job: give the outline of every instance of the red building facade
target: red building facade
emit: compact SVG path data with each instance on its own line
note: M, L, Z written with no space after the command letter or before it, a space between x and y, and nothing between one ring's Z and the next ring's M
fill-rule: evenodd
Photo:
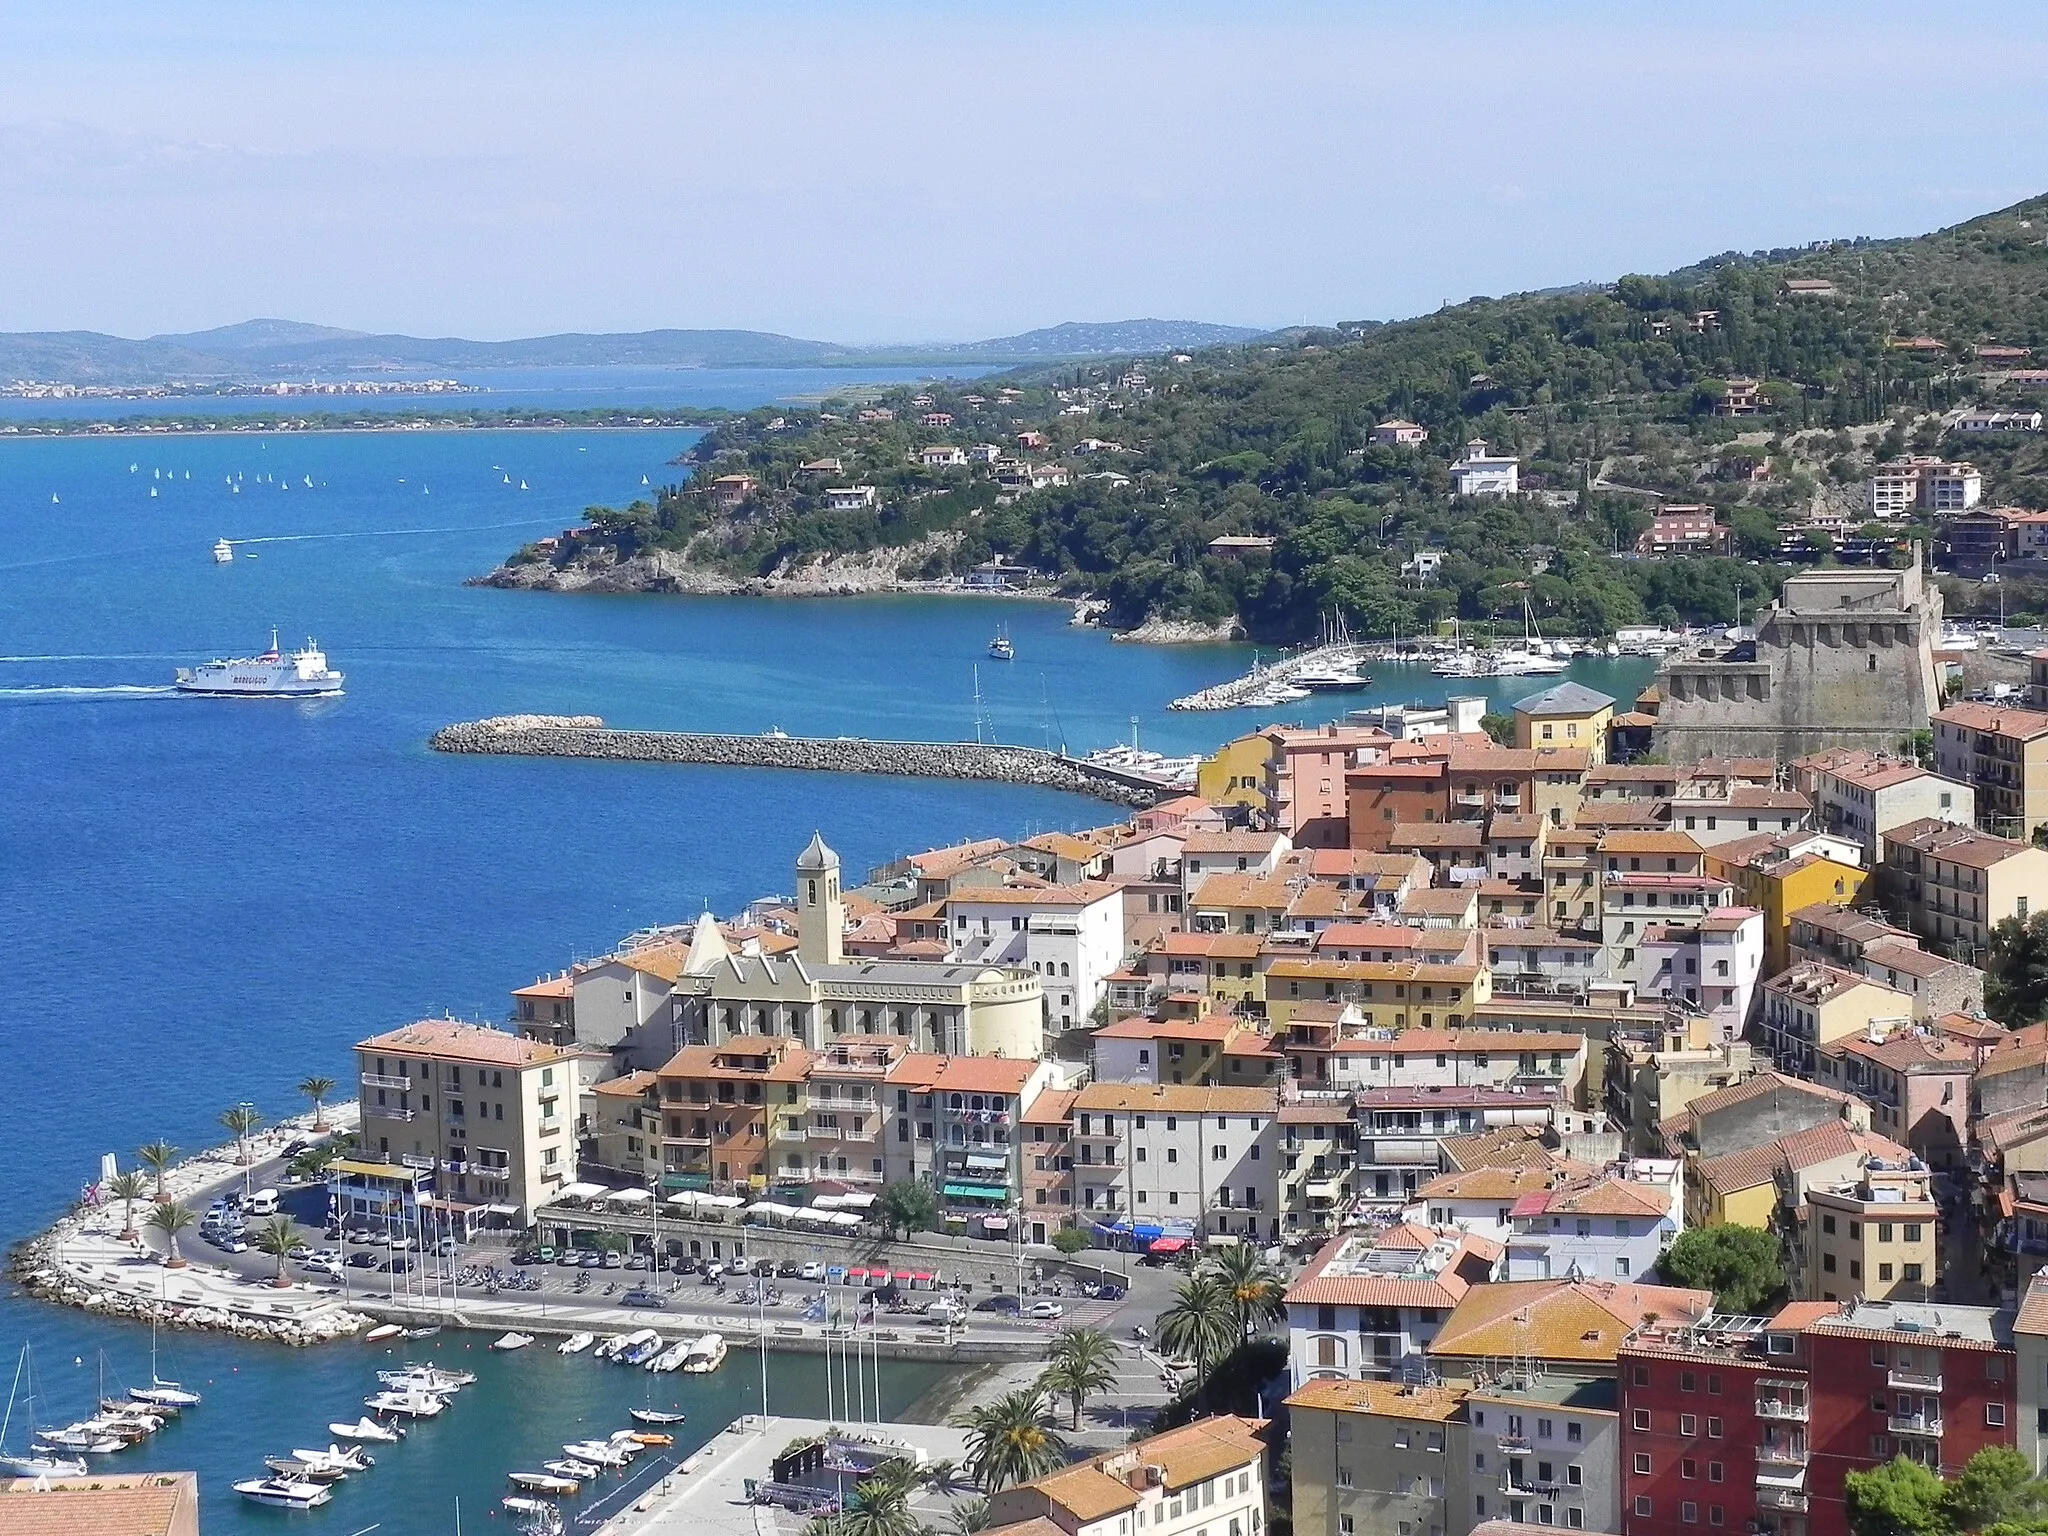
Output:
M1622 1536L1849 1536L1842 1503L1845 1477L1903 1454L1949 1477L1986 1445L2015 1445L2016 1379L2010 1312L1975 1307L1854 1302L1792 1304L1771 1318L1710 1317L1692 1328L1651 1326L1633 1333L1617 1354L1621 1399L1619 1486Z

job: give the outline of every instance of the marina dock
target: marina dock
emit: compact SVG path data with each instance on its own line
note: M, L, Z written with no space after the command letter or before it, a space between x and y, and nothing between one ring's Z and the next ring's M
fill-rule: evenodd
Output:
M1255 696L1267 689L1290 684L1293 678L1301 673L1355 665L1362 659L1361 646L1349 641L1339 641L1294 654L1274 662L1256 665L1246 675L1174 700L1169 707L1177 711L1213 711L1240 708L1255 702Z

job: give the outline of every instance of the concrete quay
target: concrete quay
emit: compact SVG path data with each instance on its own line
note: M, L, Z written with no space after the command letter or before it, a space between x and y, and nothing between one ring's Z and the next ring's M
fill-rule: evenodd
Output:
M1298 673L1316 668L1352 664L1360 659L1361 647L1355 643L1346 642L1316 647L1255 668L1243 676L1174 700L1169 707L1177 711L1211 711L1232 709L1242 706L1263 689L1287 682Z
M514 715L449 725L434 734L429 745L444 753L525 755L971 780L1012 784L1084 794L1125 807L1147 809L1171 793L1142 777L1029 747L846 738L810 738L773 734L753 736L607 728L597 716Z

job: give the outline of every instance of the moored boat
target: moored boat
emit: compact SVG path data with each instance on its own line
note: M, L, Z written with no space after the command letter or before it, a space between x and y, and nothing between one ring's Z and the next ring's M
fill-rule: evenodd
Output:
M542 1462L544 1470L559 1476L575 1479L580 1482L593 1480L602 1474L603 1468L597 1464L574 1458L564 1458Z
M671 1412L648 1409L635 1409L630 1411L630 1417L641 1423L651 1425L661 1425L681 1423L685 1421L685 1414L678 1412Z
M704 1334L693 1342L681 1365L682 1371L692 1374L707 1374L715 1371L727 1356L727 1345L722 1335L714 1332Z
M533 1335L516 1332L506 1332L488 1346L494 1351L509 1352L526 1348L536 1341Z
M373 1328L364 1335L365 1341L375 1343L397 1337L405 1332L401 1325L394 1323L386 1323Z
M339 1439L379 1443L394 1443L404 1438L405 1430L399 1426L384 1424L365 1416L354 1424L332 1423L328 1426L331 1433Z
M558 1353L564 1355L574 1355L590 1348L595 1343L595 1334L588 1332L578 1332L565 1339L558 1347Z
M281 1477L266 1477L237 1482L232 1485L235 1492L254 1502L285 1508L310 1509L325 1504L332 1496L331 1489L312 1482Z
M416 1418L436 1417L446 1409L447 1399L434 1391L416 1390L388 1390L374 1394L363 1401L372 1412L389 1413Z
M581 1483L574 1479L550 1473L514 1472L508 1474L510 1482L516 1487L533 1492L539 1492L560 1496L572 1496L578 1492Z

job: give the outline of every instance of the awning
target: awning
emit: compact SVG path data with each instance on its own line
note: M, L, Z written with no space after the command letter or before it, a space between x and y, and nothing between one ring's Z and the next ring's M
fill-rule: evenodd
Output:
M1143 1241L1150 1241L1161 1238L1164 1234L1164 1228L1156 1224L1139 1223L1132 1226L1129 1231L1133 1237Z
M1004 1187L973 1184L962 1184L948 1183L943 1186L943 1193L949 1197L974 1199L1007 1200L1009 1192Z
M1161 1237L1149 1242L1148 1253L1167 1254L1180 1252L1187 1247L1187 1239L1176 1237Z
M484 1208L487 1214L509 1216L516 1216L518 1212L517 1207L509 1205L497 1204L490 1204Z
M653 1198L650 1190L639 1188L612 1191L607 1197L610 1202L616 1204L630 1204L635 1205L650 1202Z
M912 1272L897 1272L893 1278L897 1281L907 1285L913 1283L916 1277Z
M965 1160L968 1167L978 1170L1003 1170L1009 1167L1009 1158L995 1154L970 1153Z
M927 1272L917 1272L910 1277L913 1283L921 1283L929 1285L934 1278L932 1274Z
M1007 1230L1010 1223L1008 1216L988 1215L981 1218L981 1223L984 1229L990 1231Z
M558 1191L555 1198L559 1200L585 1200L606 1195L608 1191L604 1186L587 1183L578 1182L567 1185Z
M878 1202L875 1193L863 1191L840 1193L836 1198L838 1205L842 1208L852 1210L863 1210L871 1208Z

